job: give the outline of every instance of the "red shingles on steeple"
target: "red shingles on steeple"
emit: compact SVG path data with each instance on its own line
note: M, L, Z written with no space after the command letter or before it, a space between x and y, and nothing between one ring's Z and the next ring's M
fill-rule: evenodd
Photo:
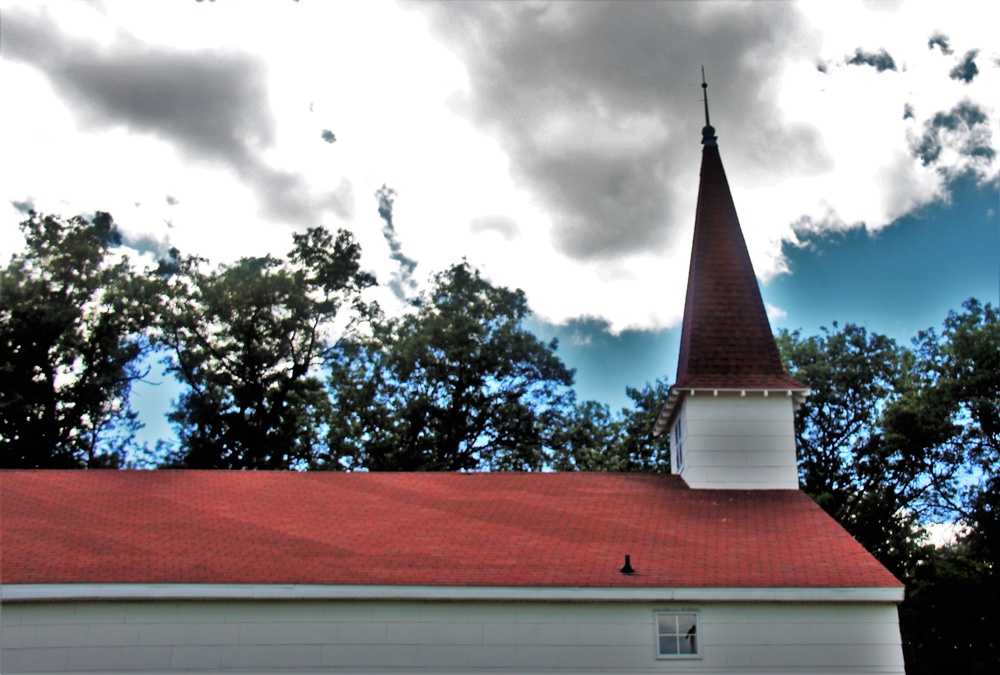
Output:
M701 176L676 382L673 387L687 389L807 389L804 385L785 374L764 306L738 218L712 127L705 126Z

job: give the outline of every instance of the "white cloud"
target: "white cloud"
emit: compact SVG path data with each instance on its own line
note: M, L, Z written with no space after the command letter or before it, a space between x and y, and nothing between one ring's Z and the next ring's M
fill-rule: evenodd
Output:
M220 262L244 255L283 254L291 247L290 230L318 223L352 228L363 247L365 264L385 281L399 269L382 234L374 193L383 183L396 190L394 232L405 255L417 261L417 281L465 256L498 283L523 288L539 317L557 322L584 315L606 319L614 330L675 325L681 319L697 184L702 119L698 65L707 65L713 122L756 270L766 280L785 271L781 242L796 241L793 223L822 230L864 226L873 232L931 201L947 198L948 179L964 169L995 178L999 160L962 152L972 142L996 144L984 127L944 129L938 159L925 165L913 154L936 115L969 100L995 125L1000 73L990 25L969 8L942 13L927 3L905 3L892 11L873 11L861 3L807 3L800 6L734 3L555 4L551 6L481 3L399 6L387 1L356 3L237 3L109 2L99 5L26 3L24 12L51 14L59 29L49 51L87 39L89 54L106 55L130 35L131 53L171 57L202 53L246 54L264 65L262 88L252 101L237 101L226 111L265 134L259 144L238 133L206 163L213 145L162 117L144 125L109 91L102 110L115 124L88 124L83 105L66 80L0 53L0 81L18 96L1 111L0 252L19 248L14 203L30 199L40 210L66 214L107 209L134 238L149 237ZM892 55L896 71L844 64L857 48ZM974 48L980 73L968 83L948 74ZM953 55L927 45L936 32L948 37ZM336 133L337 143L322 142L322 129Z
M996 158L973 157L964 152L973 136L987 134L988 126L943 132L944 148L938 161L925 166L913 150L937 114L949 112L963 101L973 101L995 126L997 112L994 93L1000 86L1000 72L995 51L984 50L979 75L968 85L948 77L956 59L927 46L935 32L946 34L957 51L993 44L986 28L959 7L945 15L925 3L904 3L893 11L874 11L859 2L839 3L804 3L800 6L814 26L823 27L823 40L816 53L817 63L825 65L826 73L807 63L790 66L783 75L780 93L781 109L789 121L807 120L822 132L822 149L830 157L830 170L809 176L788 171L771 185L744 188L741 177L755 173L753 164L727 162L736 200L758 274L766 280L784 271L779 242L797 240L791 224L805 220L808 229L821 231L863 227L874 232L931 202L948 199L949 179L969 169L983 180L996 179L1000 165ZM897 70L877 71L874 67L846 65L845 60L859 47L873 52L884 48L897 64ZM996 138L985 141L996 146Z
M959 537L967 535L970 531L970 527L955 523L929 523L922 528L927 542L939 548L953 545Z
M765 302L765 308L769 319L772 323L778 321L787 317L787 313L784 309Z

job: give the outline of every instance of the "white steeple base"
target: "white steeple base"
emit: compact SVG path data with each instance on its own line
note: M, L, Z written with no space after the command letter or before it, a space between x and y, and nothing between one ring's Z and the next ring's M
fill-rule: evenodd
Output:
M794 411L797 397L789 395L790 391L727 391L698 390L682 392L678 410L671 428L671 468L692 488L717 489L798 489L798 480L794 428Z

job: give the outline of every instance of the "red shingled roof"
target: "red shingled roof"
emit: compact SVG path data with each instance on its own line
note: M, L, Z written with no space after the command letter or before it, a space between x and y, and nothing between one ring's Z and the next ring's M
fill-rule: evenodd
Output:
M714 136L714 129L706 127L698 200L676 382L675 388L764 389L807 389L805 385L786 375L771 330Z
M675 476L575 473L331 473L182 471L0 471L2 584L70 584L85 583L328 584L553 587L762 588L899 587L899 583L838 525L802 493L790 490L690 490ZM620 575L624 554L630 554L637 576Z

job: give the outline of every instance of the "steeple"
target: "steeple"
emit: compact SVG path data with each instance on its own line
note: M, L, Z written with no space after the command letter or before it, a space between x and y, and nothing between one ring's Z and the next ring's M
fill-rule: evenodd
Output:
M677 375L674 386L683 388L764 389L803 389L806 387L786 375L771 329L736 211L712 126L704 128L701 173Z
M720 156L715 129L709 124L707 90L703 72L706 124L702 132L702 156L700 182L676 381L653 432L658 434L674 425L684 408L685 400L700 396L735 398L743 406L735 410L729 400L727 413L747 418L749 408L760 405L747 402L749 397L768 398L777 395L790 399L788 413L808 394L808 387L785 374L767 316ZM791 464L782 468L782 481L768 487L797 487L792 420L789 416L788 425L778 435L792 437ZM674 470L683 474L682 437L684 424L673 429L672 445L678 444ZM741 456L735 461L746 466L747 457ZM714 455L710 463L719 463L719 455Z

